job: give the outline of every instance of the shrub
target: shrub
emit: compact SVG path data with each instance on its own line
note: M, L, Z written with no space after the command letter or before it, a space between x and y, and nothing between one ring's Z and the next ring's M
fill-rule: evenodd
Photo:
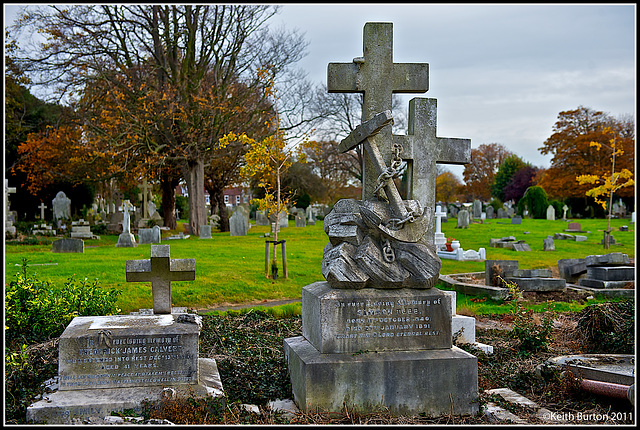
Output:
M97 280L90 282L86 279L78 283L73 277L69 278L65 284L59 288L46 281L41 281L35 276L28 273L27 259L23 259L22 272L16 273L15 279L6 286L5 293L5 336L7 345L15 347L22 343L33 343L42 342L54 337L58 337L69 323L75 316L101 315L110 315L120 312L116 305L116 301L120 291L113 289L106 291L100 288Z
M631 299L621 302L595 304L588 306L578 313L578 322L576 328L576 334L582 341L590 352L597 353L612 353L633 354L635 341L634 322L635 318L634 303Z
M521 352L525 352L546 351L552 341L553 321L553 303L547 301L547 308L540 319L532 310L528 310L523 307L520 301L523 292L513 283L506 282L509 289L509 293L512 298L512 308L509 313L513 316L513 325L512 336L518 340Z

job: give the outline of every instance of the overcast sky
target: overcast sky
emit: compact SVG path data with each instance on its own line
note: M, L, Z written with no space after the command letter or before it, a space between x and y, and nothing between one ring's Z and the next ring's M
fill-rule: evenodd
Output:
M501 5L483 4L355 4L351 5L321 4L283 5L277 20L304 31L309 42L308 56L299 63L312 81L326 84L328 62L349 62L363 54L363 27L366 22L393 22L393 62L429 62L429 92L405 96L405 111L409 99L415 97L437 98L438 111L438 137L471 138L472 149L487 143L500 143L524 159L539 167L549 167L551 157L541 155L538 149L551 134L559 112L574 109L581 105L613 115L635 114L636 99L635 26L636 9L634 4ZM462 168L454 167L450 171L462 176Z
M363 54L363 27L366 22L393 22L394 62L429 62L429 92L403 96L406 111L410 97L426 97L438 99L438 137L471 138L472 149L486 143L499 143L535 166L548 168L551 157L541 155L538 149L551 134L559 112L584 106L614 115L635 114L636 98L636 4L511 4L337 4L284 4L272 24L301 29L309 43L308 54L299 64L313 83L326 83L328 62L349 62ZM12 19L12 7L5 5L7 19ZM462 167L451 167L451 171L462 177Z

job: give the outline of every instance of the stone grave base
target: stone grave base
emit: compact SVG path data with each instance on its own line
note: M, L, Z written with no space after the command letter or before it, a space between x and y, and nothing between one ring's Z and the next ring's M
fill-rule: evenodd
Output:
M394 415L415 415L423 413L428 416L477 414L478 410L477 375L477 358L455 346L449 349L431 350L370 352L343 354L321 354L303 336L285 339L284 347L292 382L292 389L296 403L301 410L308 412L315 410L337 412L343 411L346 404L349 408L355 405L358 411L364 413L377 411L382 404Z
M529 292L541 292L564 291L566 290L566 280L563 278L550 278L528 277L505 277L506 281L515 283L522 291Z
M160 386L112 388L66 391L56 391L52 393L43 395L43 399L30 405L27 409L26 419L28 423L65 424L71 424L73 419L86 419L90 417L98 417L102 418L109 415L113 412L120 412L126 410L132 410L136 413L142 413L142 402L146 399L152 403L157 402L173 393L169 388L175 390L175 396L198 398L209 396L220 398L223 394L223 389L216 363L214 359L198 358L199 372L199 384L183 384L164 387Z

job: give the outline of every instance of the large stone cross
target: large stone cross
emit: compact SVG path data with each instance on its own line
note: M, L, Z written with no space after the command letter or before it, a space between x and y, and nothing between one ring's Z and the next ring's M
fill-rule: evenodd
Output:
M362 123L370 120L374 115L392 109L392 93L422 93L428 91L428 63L393 63L393 23L366 23L364 27L363 44L364 56L354 59L352 63L328 63L328 91L339 93L363 93L363 102ZM372 197L376 184L378 175L374 166L370 159L365 155L363 170L363 199ZM372 139L381 152L385 165L389 166L393 153L393 148L391 144L392 127L387 127Z
M151 260L127 260L126 265L126 282L152 282L153 308L155 314L171 314L171 281L193 281L195 278L195 259L170 259L170 245L151 245Z
M465 164L470 162L471 157L470 152L471 140L463 138L445 138L436 136L437 124L437 100L432 98L412 98L409 103L409 122L407 135L392 135L393 143L402 145L401 157L407 161L408 189L407 198L411 200L418 200L423 208L433 208L435 204L435 193L437 173L436 163L441 164ZM427 237L433 237L433 223L431 219L427 223ZM425 216L433 216L433 209L425 210Z

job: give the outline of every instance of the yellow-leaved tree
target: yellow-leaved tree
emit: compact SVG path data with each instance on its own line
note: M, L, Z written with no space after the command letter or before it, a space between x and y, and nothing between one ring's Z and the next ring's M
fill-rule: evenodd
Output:
M575 178L579 184L599 184L599 185L586 191L586 195L591 197L606 210L608 205L608 227L605 233L604 248L609 249L610 236L611 230L611 220L613 195L620 189L626 187L634 185L633 173L626 168L616 173L616 158L624 154L622 147L616 147L616 136L614 131L611 127L607 127L603 130L605 134L612 134L613 137L609 140L609 145L593 141L589 145L600 151L603 147L611 151L611 158L612 162L611 175L596 175L590 174L580 175Z
M253 199L252 203L257 204L259 209L268 212L272 222L275 222L273 246L273 254L271 262L271 279L277 279L278 275L277 252L279 223L281 218L288 213L287 207L296 191L284 190L281 182L294 159L302 163L306 163L306 156L302 150L310 145L308 134L293 142L288 142L286 133L281 130L276 102L274 105L274 117L264 123L274 130L273 134L261 140L250 139L246 141L249 145L249 149L245 154L245 164L242 169L242 176L247 180L258 179L258 186L264 190L264 197ZM275 97L276 92L272 73L267 69L258 71L267 82L267 94ZM268 272L264 275L269 277ZM285 279L287 274L285 269Z

